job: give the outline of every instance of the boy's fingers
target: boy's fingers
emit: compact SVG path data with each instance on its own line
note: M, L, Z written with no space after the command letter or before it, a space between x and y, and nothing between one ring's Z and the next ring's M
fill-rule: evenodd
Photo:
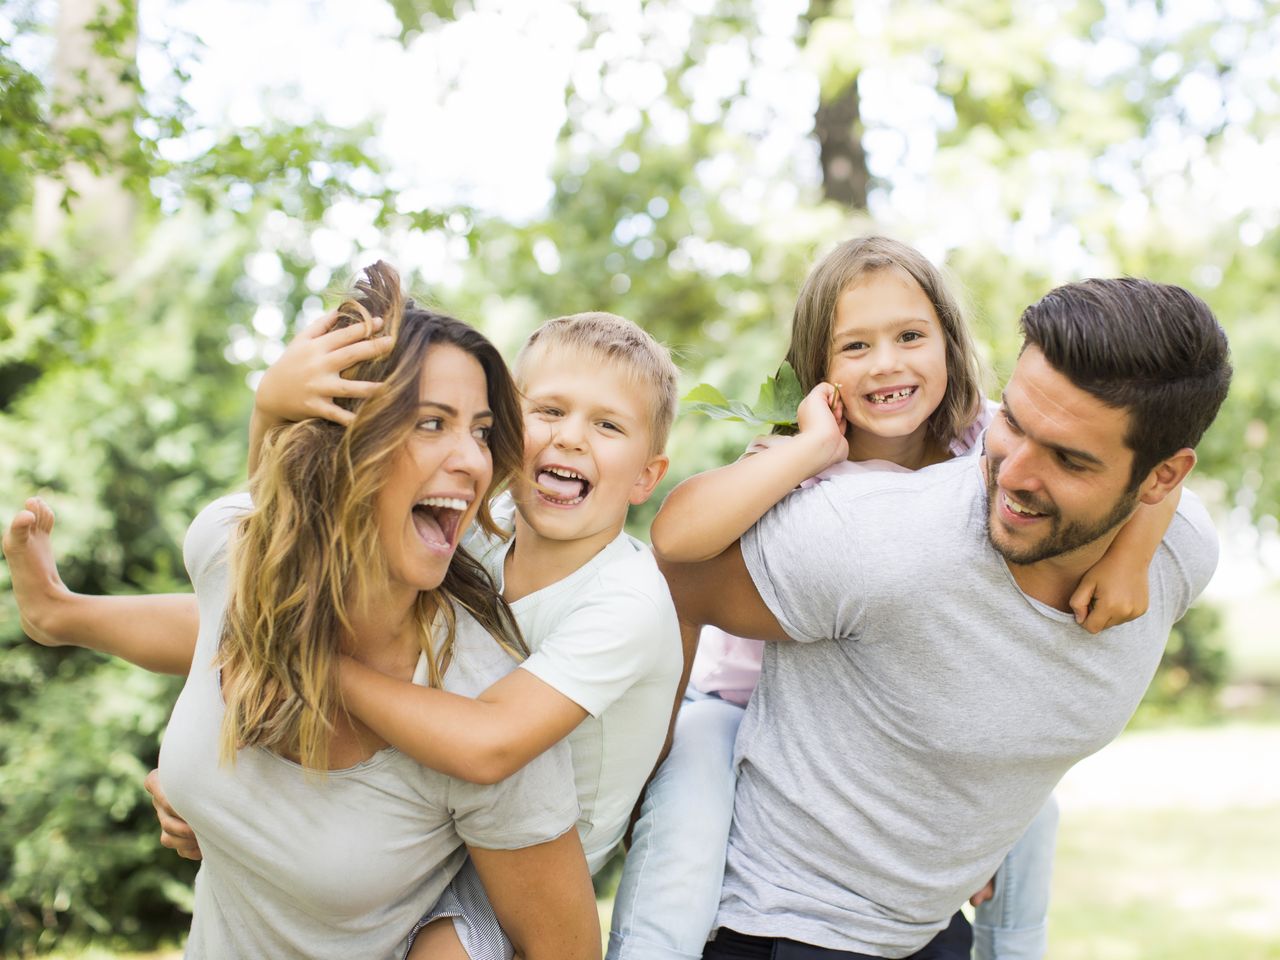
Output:
M325 341L326 348L335 351L346 346L366 341L368 330L365 324L359 323L354 323L333 329L320 338ZM374 331L380 330L383 325L382 319L375 317L372 321L372 327ZM337 314L330 314L329 318L331 322L336 318ZM373 340L391 339L378 337Z
M325 395L336 397L365 398L372 396L384 385L379 381L349 380L336 376L330 383L326 383L322 389Z
M338 316L337 312L333 311L319 317L309 323L298 332L297 338L317 339L329 332Z
M348 426L354 421L355 415L352 411L346 409L328 400L317 400L314 405L313 415L322 419L337 423L343 426Z
M345 369L357 363L384 355L392 349L394 345L391 337L376 337L371 339L362 339L348 345L336 348L329 356L332 366L340 370Z

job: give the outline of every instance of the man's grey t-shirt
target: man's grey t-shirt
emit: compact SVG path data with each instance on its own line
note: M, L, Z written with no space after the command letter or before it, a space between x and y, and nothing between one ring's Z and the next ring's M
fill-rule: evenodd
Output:
M790 495L741 539L745 564L762 598L794 643L767 644L762 677L737 736L739 775L718 926L886 957L904 957L925 945L969 895L986 883L1070 765L1114 739L1130 718L1156 669L1171 625L1205 586L1217 562L1217 542L1206 512L1188 492L1150 568L1150 608L1146 616L1091 636L1071 617L1024 595L987 539L986 499L978 457L966 457L911 474L881 473L839 478Z
M403 956L406 936L437 899L465 858L464 843L487 849L516 849L553 839L573 827L578 815L568 748L559 744L498 785L482 786L455 780L421 766L400 751L388 747L352 767L318 774L260 747L239 750L234 765L219 763L219 736L224 707L214 661L229 593L226 545L233 522L251 506L245 495L216 500L193 521L183 548L199 606L200 630L192 667L165 734L159 761L161 783L172 805L195 829L204 856L195 884L193 922L185 953L188 958L387 958ZM472 617L458 610L454 657L443 680L448 690L470 696L478 694L516 665Z

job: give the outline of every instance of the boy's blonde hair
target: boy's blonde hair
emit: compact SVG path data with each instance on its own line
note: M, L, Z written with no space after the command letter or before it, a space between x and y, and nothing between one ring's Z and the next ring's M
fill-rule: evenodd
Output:
M608 312L591 311L548 320L532 333L521 348L513 367L518 388L525 390L531 365L543 351L554 348L578 350L621 366L631 381L646 391L650 398L649 421L652 455L662 454L675 415L678 397L678 371L667 348L635 323Z

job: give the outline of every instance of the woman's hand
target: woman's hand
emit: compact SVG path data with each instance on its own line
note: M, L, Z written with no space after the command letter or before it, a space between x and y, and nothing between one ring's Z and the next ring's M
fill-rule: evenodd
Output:
M153 803L161 828L161 845L174 850L183 858L194 860L202 860L202 854L195 833L188 823L180 817L170 805L159 783L159 770L152 770L144 780L144 788L153 796Z
M394 345L391 337L370 336L370 330L361 323L332 329L336 314L330 313L314 321L297 334L277 361L267 369L256 392L255 409L270 425L316 417L347 425L355 418L353 413L334 402L336 398L367 398L381 386L380 382L351 380L343 377L342 372L357 363L386 354ZM382 319L373 318L372 331L381 329Z

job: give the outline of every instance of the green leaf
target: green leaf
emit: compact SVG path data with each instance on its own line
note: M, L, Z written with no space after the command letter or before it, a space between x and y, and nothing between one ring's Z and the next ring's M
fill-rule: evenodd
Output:
M741 401L727 400L717 388L706 383L699 384L683 397L686 412L700 413L715 419L747 423L763 426L794 426L796 422L796 409L805 395L794 371L788 363L784 362L773 377L767 378L761 386L754 409Z

